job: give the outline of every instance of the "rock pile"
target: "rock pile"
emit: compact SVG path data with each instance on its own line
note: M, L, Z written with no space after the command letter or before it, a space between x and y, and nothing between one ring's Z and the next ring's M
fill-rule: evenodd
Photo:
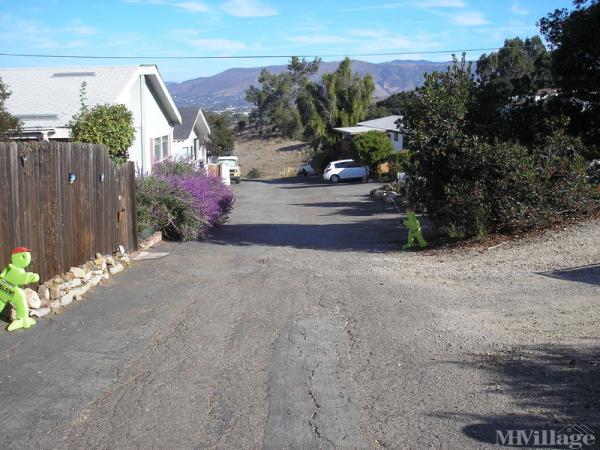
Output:
M369 192L372 199L383 201L390 204L394 204L397 206L403 206L404 200L400 194L394 191L394 186L391 184L387 184L375 189Z
M113 255L104 255L97 253L95 259L77 267L71 267L69 271L64 274L57 276L39 285L37 292L31 289L24 289L30 310L30 316L38 318L46 316L51 312L55 313L72 302L81 300L88 291L110 277L119 273L131 265L131 260L122 245Z

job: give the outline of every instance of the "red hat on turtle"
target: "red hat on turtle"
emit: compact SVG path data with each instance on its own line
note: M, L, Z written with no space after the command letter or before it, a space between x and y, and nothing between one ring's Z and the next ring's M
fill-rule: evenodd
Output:
M16 254L26 252L31 252L31 250L25 247L18 247L13 250L12 250L11 254Z

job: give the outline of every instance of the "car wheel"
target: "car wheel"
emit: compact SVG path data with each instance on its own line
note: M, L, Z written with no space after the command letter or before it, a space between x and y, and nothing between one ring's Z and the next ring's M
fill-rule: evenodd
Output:
M235 180L236 184L240 184L241 182L241 178L240 180L239 178Z
M334 184L336 184L340 181L340 177L337 175L332 175L330 178L330 182Z
M303 176L306 177L307 175L306 169L305 171L304 169L299 173Z

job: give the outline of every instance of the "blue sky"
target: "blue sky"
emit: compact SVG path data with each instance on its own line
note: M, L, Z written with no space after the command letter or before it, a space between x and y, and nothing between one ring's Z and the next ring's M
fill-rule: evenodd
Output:
M128 55L144 56L165 55L172 56L195 55L217 56L230 55L324 55L328 54L355 55L357 59L379 62L395 59L449 60L449 54L421 54L392 56L357 56L373 53L416 52L501 46L505 38L518 35L522 37L537 34L536 21L555 8L571 7L571 0L417 0L413 1L323 0L274 1L270 0L116 0L112 1L0 0L0 50L6 53L26 53L119 56ZM101 60L43 59L0 57L0 67L157 63L165 80L180 81L200 76L208 76L233 67L249 67L286 63L286 59L162 61L150 59L129 61ZM467 57L474 59L482 52L472 52Z

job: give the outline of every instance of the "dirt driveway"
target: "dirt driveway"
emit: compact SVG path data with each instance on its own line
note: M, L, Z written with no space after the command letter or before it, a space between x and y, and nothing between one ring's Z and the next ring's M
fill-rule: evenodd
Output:
M396 213L368 200L369 184L323 185L317 181L293 180L244 182L235 188L238 202L230 223L205 242L161 245L171 256L158 261L140 263L80 303L24 333L0 335L0 413L5 447L12 448L344 448L491 448L498 429L559 428L570 423L584 424L600 433L600 269L600 224L592 223L539 238L483 250L407 253L399 251L405 234Z

